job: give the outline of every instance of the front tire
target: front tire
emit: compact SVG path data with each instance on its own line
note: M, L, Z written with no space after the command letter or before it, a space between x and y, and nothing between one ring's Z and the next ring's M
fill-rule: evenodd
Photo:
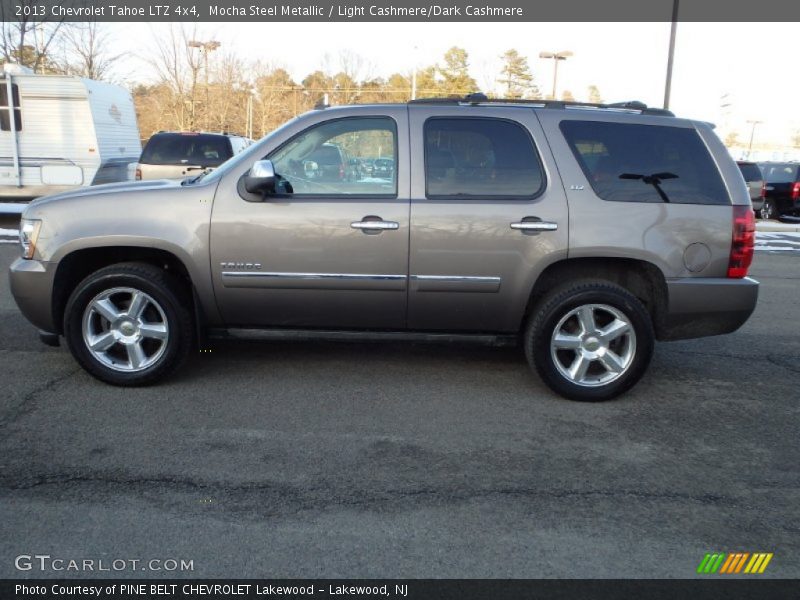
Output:
M652 357L655 335L650 315L640 300L624 288L609 282L594 280L585 280L564 285L554 290L541 300L528 322L524 338L526 356L530 365L553 391L566 398L581 401L605 401L616 397L633 387L643 375Z
M181 365L189 355L192 342L192 316L186 306L192 306L184 287L169 273L152 265L141 263L121 263L104 268L89 276L78 285L67 302L64 318L64 336L68 347L77 361L88 373L109 384L123 386L137 386L151 384L168 375Z

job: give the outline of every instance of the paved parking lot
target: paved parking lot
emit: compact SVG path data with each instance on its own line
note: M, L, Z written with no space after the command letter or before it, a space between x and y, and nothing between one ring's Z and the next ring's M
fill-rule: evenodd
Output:
M519 350L460 346L307 343L218 344L210 355L197 355L179 375L160 387L124 391L106 386L84 374L64 350L44 347L13 304L4 275L0 285L0 577L83 575L79 573L16 571L13 558L22 554L44 554L67 559L192 559L197 577L687 577L708 551L775 552L765 576L800 577L800 453L797 441L800 428L800 257L795 253L759 252L752 273L763 283L757 312L742 330L730 336L658 345L650 372L632 393L617 401L597 405L572 403L552 395L528 369ZM18 248L0 245L0 268L4 273ZM119 575L164 577L164 573L122 571Z

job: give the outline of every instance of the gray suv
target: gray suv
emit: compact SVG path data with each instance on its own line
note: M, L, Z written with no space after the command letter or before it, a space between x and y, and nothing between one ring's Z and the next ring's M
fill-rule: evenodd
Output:
M531 365L554 391L570 399L596 401L612 398L631 388L645 372L657 341L732 333L747 320L757 303L758 283L746 276L753 254L754 218L747 189L737 166L708 125L639 104L579 105L560 102L491 101L475 95L465 98L317 109L289 122L215 170L181 182L155 181L108 185L42 198L28 205L21 222L22 256L11 265L11 289L21 310L51 344L63 338L77 361L93 376L115 385L146 385L163 378L212 337L285 337L519 341ZM356 157L391 159L393 170L383 177L319 178L307 170L308 159L329 143Z

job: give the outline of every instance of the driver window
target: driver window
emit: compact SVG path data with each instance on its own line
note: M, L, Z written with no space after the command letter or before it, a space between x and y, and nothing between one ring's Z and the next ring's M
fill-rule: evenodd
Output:
M289 184L294 196L342 195L397 196L396 159L396 125L391 118L341 118L315 126L303 132L267 157L272 160L277 176Z

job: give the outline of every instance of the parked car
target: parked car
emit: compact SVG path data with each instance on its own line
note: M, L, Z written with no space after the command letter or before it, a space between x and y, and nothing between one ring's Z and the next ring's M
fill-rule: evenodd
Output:
M374 160L372 174L374 177L391 178L394 171L394 161L389 158L378 158Z
M764 180L763 175L758 165L754 162L742 161L737 161L737 164L747 185L753 209L756 213L760 215L763 205L763 199L762 195L764 186Z
M347 106L315 110L289 122L212 172L179 182L141 182L41 198L24 209L21 225L21 255L10 267L11 291L24 315L40 330L43 341L58 344L61 335L80 366L102 381L125 386L149 384L166 377L188 357L192 347L215 337L283 337L519 341L531 366L554 391L571 399L597 401L612 398L631 388L645 373L657 341L732 333L748 319L757 302L758 283L746 276L753 255L754 216L740 171L709 125L636 103L585 107L555 102L496 102L472 95L466 100L428 100L397 105ZM401 176L320 183L292 170L324 147L346 145L361 156L380 149Z
M358 179L356 165L352 163L346 151L339 144L324 143L302 160L304 175L309 178L327 182L334 181L353 181Z
M150 138L143 149L135 175L136 180L169 179L182 179L188 176L196 175L201 171L213 169L245 149L253 143L249 138L228 134L197 132L159 132Z
M800 215L800 176L799 172L800 164L792 162L768 162L761 164L764 177L764 185L762 189L763 206L760 212L763 219L777 219L784 215Z

